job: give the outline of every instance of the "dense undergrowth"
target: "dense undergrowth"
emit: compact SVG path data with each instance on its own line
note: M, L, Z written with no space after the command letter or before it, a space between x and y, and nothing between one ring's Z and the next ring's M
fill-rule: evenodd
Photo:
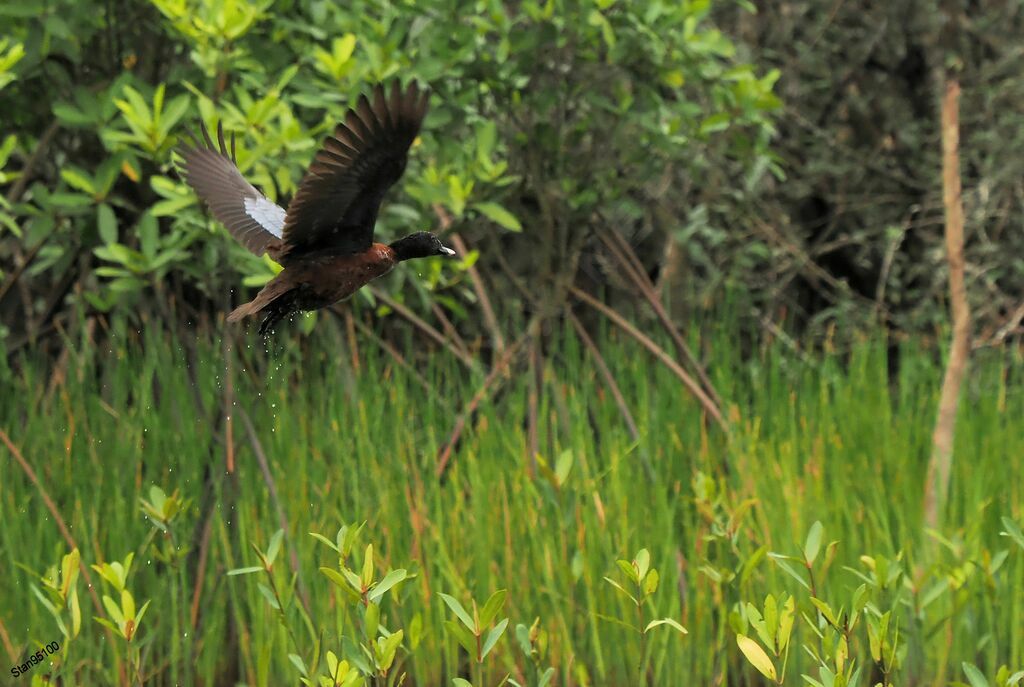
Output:
M804 356L775 343L742 357L728 326L704 331L714 383L728 403L732 438L708 424L683 388L610 333L598 341L635 417L641 439L633 442L592 361L571 332L553 339L536 405L539 456L528 458L531 379L515 376L472 416L443 476L438 478L438 452L481 380L443 356L425 359L407 371L366 341L353 350L325 323L300 344L230 348L209 332L183 343L154 327L140 331L114 326L100 348L75 340L58 372L30 357L15 360L0 401L0 423L12 442L0 464L0 548L7 582L0 603L6 649L13 666L50 641L61 648L19 683L60 675L62 684L282 685L331 671L341 684L447 685L460 676L475 685L496 685L507 675L521 685L752 684L871 684L1003 684L1024 662L1024 551L1021 474L1024 361L1019 350L987 349L974 362L957 429L956 463L945 522L940 532L923 532L919 513L941 364L935 351L910 341L899 346L899 368L890 378L885 340L864 340L848 351ZM76 574L74 556L41 580L73 547L77 544L84 574ZM64 537L40 490L68 527ZM27 477L12 448L35 473Z

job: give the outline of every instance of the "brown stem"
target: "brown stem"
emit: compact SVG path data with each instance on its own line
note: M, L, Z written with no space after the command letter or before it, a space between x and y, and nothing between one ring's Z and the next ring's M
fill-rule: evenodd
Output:
M22 169L20 175L12 186L7 195L8 202L13 204L19 200L31 179L35 167L43 157L49 145L61 126L59 120L54 119L38 140L35 148Z
M190 621L193 632L198 628L200 603L202 587L204 581L212 530L213 517L214 509L209 509L200 540L199 555L190 611Z
M612 253L615 256L651 306L663 327L672 339L677 351L677 356L687 362L696 372L706 392L718 407L723 406L722 402L704 368L699 362L666 311L647 273L644 269L631 245L616 231L601 231L598 235Z
M0 639L3 642L5 649L12 664L18 663L19 654L13 645L11 641L5 625L4 624L1 617L0 619Z
M72 549L79 549L78 545L66 524L59 510L38 478L35 472L17 447L11 440L5 431L0 428L0 438L23 471L37 490L44 503L51 514L68 546ZM79 567L83 577L86 581L89 593L97 613L103 617L107 617L97 595L88 570L88 566L80 559ZM113 638L108 629L108 639L113 642Z
M232 409L235 403L234 394L232 355L232 345L230 336L224 336L223 351L226 369L225 376L224 408L223 413L225 422L224 427L226 472L230 474L234 473L235 465L235 456L233 438L233 416Z
M540 397L543 392L543 374L537 341L533 341L530 346L530 353L529 364L531 372L529 376L530 382L527 401L527 439L528 465L531 479L535 473L537 457L539 450L539 433L538 429L539 419L539 407Z
M440 306L435 302L431 302L431 309L435 316L441 324L445 333L454 346L464 355L468 357L472 357L465 342L451 321Z
M618 385L598 347L574 313L567 307L566 314L581 340L589 351L593 360L616 404L633 442L640 442L640 433L630 410ZM646 452L641 448L641 458L648 477L653 481L654 477L654 471Z
M699 385L679 364L651 339L637 329L615 310L576 287L571 287L570 291L574 297L586 303L604 315L651 352L679 378L690 392L694 396L709 415L718 423L722 430L728 433L728 426L718 407Z
M279 527L287 533L290 531L289 521L281 504L275 480L270 469L268 461L252 422L247 413L240 406L236 410L244 426L248 436L277 515ZM287 544L289 553L289 562L291 570L296 577L300 600L308 616L310 607L308 592L303 582L296 550L294 546Z
M393 299L378 288L370 286L370 290L376 298L384 303L402 317L419 329L430 338L447 349L459 360L471 370L477 367L476 361L462 351L438 331L420 318L407 307Z
M488 397L500 386L499 381L508 379L507 371L510 367L520 349L536 334L541 322L541 316L535 316L523 334L512 344L506 348L503 355L496 361L480 388L466 406L454 425L453 430L446 444L440 451L436 471L438 479L443 476L451 459L454 448L461 436L469 419L483 400Z
M0 287L0 301L20 278L24 271L34 259L49 237L50 236L46 236L38 242L29 252L20 259L17 266L4 283ZM27 312L26 316L31 314Z
M360 359L357 340L355 336L355 319L350 308L344 308L344 318L346 334L351 355L353 371L357 374L360 370ZM338 310L336 307L332 310L337 314Z
M492 306L482 279L474 264L466 269L477 295L484 321L490 332L494 345L496 354L500 356L506 346ZM458 233L453 232L450 237L459 255L464 256L469 253L469 248Z
M365 336L369 338L388 354L392 357L396 364L410 374L417 383L429 394L435 399L447 405L447 401L437 393L437 391L418 370L409 363L396 348L387 341L376 334L369 326L357 319L353 318L354 327Z
M946 82L942 104L941 119L943 200L945 211L945 240L949 271L950 293L953 328L950 352L944 377L933 436L933 447L928 466L924 503L926 527L936 528L945 503L950 478L956 417L961 385L967 368L970 345L970 315L964 275L964 222L959 165L959 107L960 85L956 76Z

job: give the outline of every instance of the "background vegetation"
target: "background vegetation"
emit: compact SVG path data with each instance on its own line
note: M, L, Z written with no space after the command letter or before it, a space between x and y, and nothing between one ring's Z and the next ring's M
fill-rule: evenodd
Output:
M0 4L0 358L4 591L0 598L0 638L12 665L58 636L63 649L21 681L64 684L396 684L553 685L714 684L1016 684L1024 678L1024 537L1021 533L1022 219L1024 8L1018 4L777 2L457 1L335 3L325 0L48 0L40 6ZM399 270L337 309L303 317L266 345L223 323L222 314L274 274L274 263L251 256L205 213L172 168L176 141L201 118L237 135L240 168L271 197L286 203L321 138L368 83L394 77L426 82L435 91L425 129L377 227L385 240L418 228L440 232L463 258ZM963 82L961 150L974 356L959 419L952 486L939 528L924 528L921 502L947 333L938 101L944 71Z

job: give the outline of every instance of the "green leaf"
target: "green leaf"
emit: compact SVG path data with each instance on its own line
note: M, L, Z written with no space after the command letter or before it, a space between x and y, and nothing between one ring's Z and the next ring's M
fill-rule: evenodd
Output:
M500 611L504 605L507 594L507 590L499 590L492 594L479 612L478 616L481 628L488 627Z
M703 135L705 135L725 130L731 125L732 117L730 113L720 112L706 118L701 124L698 131Z
M619 559L615 562L622 572L626 575L629 580L635 584L639 584L639 579L637 571L632 562L623 559Z
M73 167L66 167L61 169L60 174L66 183L76 190L84 192L94 196L96 192L95 186L92 179L87 176L83 171Z
M1013 520L1007 517L1002 517L1001 520L1005 530L999 535L1009 537L1023 549L1024 549L1024 532L1018 524Z
M282 610L274 594L272 589L262 582L258 584L258 589L273 609L278 610Z
M288 657L292 664L296 666L300 673L304 676L308 677L308 672L304 663L301 657L293 653L289 653Z
M360 601L360 594L353 588L351 583L343 574L336 570L325 567L319 567L320 572L337 585L341 589L354 601Z
M156 256L158 244L158 221L150 212L146 212L140 217L137 228L139 236L140 248L142 253L149 262Z
M53 114L63 123L75 127L86 127L93 126L95 123L92 117L88 114L67 103L55 103L52 108Z
M967 662L963 662L962 665L964 671L972 687L990 687L988 680L980 670L974 665Z
M377 645L379 648L378 661L382 670L386 671L391 667L398 649L404 637L404 633L401 629L390 635L379 639Z
M372 642L376 637L378 632L380 617L380 606L374 603L370 603L365 606L364 613L364 629L367 640Z
M284 535L284 529L279 529L272 536L269 543L266 554L267 563L268 567L272 566L276 558L280 551Z
M473 207L487 217L504 228L511 231L518 232L522 231L522 225L516 217L504 207L494 202L481 202L473 205Z
M476 641L474 636L464 626L453 620L445 620L444 625L448 632L454 636L459 643L471 656L475 656L476 646Z
M102 596L103 605L110 617L119 628L123 626L125 619L120 608L110 596L106 595Z
M769 629L768 624L758 609L753 604L747 603L746 610L747 619L751 626L755 629L763 644L772 650L775 645L773 632Z
M457 678L453 678L453 685L456 687L473 687L470 682L460 677L455 677Z
M795 600L791 595L783 605L783 610L779 617L779 626L777 634L777 649L781 654L788 645L795 619Z
M812 604L816 607L830 625L840 631L841 629L835 614L828 604L815 597L811 597L810 600Z
M379 598L394 586L407 578L407 572L404 568L389 572L379 583L378 582L368 594L368 600L373 601Z
M60 591L62 598L67 599L71 587L74 583L79 572L80 558L80 554L78 549L74 548L71 552L62 557L61 564L61 587Z
M808 566L813 565L820 550L823 534L823 527L820 521L815 521L812 525L807 536L804 547L804 558Z
M661 618L663 619L652 620L644 629L644 634L655 627L662 625L667 625L675 629L682 634L688 634L688 631L679 623L675 620L670 618Z
M72 625L71 632L71 638L77 637L80 631L81 625L81 611L76 587L72 587L68 596L68 607L70 612ZM62 624L58 619L58 625Z
M467 629L474 634L476 633L476 627L473 620L459 601L453 597L442 592L440 595L445 603L455 614Z
M560 487L565 484L571 471L573 464L573 455L572 451L567 449L561 453L556 461L555 473L557 485Z
M810 591L809 583L785 560L791 557L769 552L768 555L780 568L794 579L807 590Z
M139 610L135 619L135 632L137 633L138 629L141 624L144 617L150 605L151 601L147 600L142 606Z
M30 588L33 593L55 619L61 632L66 635L67 632L61 618L61 614L51 601L45 597L41 591L33 584Z
M618 583L610 578L605 576L603 579L629 598L634 604L638 603L636 598L629 592Z
M374 566L373 561L373 544L368 544L365 551L361 579L362 586L364 589L369 587L373 581Z
M184 94L176 97L170 102L160 118L160 123L158 131L158 135L161 142L166 139L170 132L187 111L190 103L188 96Z
M636 579L638 582L646 577L648 571L650 566L650 555L648 550L645 548L638 551L634 558L634 562L636 567Z
M654 593L657 589L659 581L659 576L656 570L651 569L648 573L644 580L643 589L643 596L649 596Z
M756 641L738 633L737 638L737 644L742 652L750 663L765 677L774 682L777 677L775 666L769 657Z
M136 607L134 599L131 593L126 589L121 590L121 606L123 615L125 619L134 621L136 617Z
M325 544L337 553L341 553L340 552L336 544L324 536L317 533L309 532L308 534L316 539L321 542Z
M225 574L228 576L234 576L250 574L264 571L264 568L257 566L250 566L230 570Z
M509 622L508 618L505 618L489 631L486 638L483 643L481 650L481 660L488 655L504 632Z

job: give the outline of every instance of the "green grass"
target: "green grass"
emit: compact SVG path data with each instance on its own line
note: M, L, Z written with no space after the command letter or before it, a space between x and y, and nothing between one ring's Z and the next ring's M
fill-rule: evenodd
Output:
M640 662L651 685L764 683L736 645L737 630L757 639L746 602L763 609L766 594L794 593L797 612L784 683L802 685L801 672L821 679L808 650L823 651L812 627L822 622L805 589L766 553L800 556L813 522L821 521L825 537L812 569L818 598L848 612L869 558L901 559L905 575L893 585L868 585L866 616L891 610L902 658L895 684L966 682L962 662L974 663L993 685L998 666L1024 667L1024 546L1003 535L1005 517L1021 523L1024 398L1020 350L985 351L974 360L963 398L946 524L930 538L921 530L921 495L942 368L935 352L904 344L898 382L888 385L884 341L864 341L842 356L828 352L806 362L781 346L769 345L743 360L727 327L708 341L711 374L735 421L730 443L708 424L677 381L630 344L605 334L600 344L640 427L641 441L634 444L584 348L570 334L556 337L538 407L540 453L551 466L561 457L563 480L533 468L526 456L529 375L514 375L472 420L443 480L435 478L437 456L463 406L482 382L442 355L415 364L434 388L431 394L367 341L359 347L357 371L347 348L325 323L301 349L242 349L231 369L232 402L222 345L199 334L197 368L188 371L186 348L158 331L115 328L105 351L74 342L65 377L55 379L36 360L21 360L0 399L0 423L33 467L90 564L136 554L127 585L137 602L152 601L135 639L147 685L298 684L289 652L309 663L322 632L324 650L345 653L338 632L358 641L362 618L317 567L337 565L337 556L306 533L317 532L332 540L341 524L367 522L350 563L358 573L366 543L374 543L377 578L394 567L417 574L385 596L382 623L406 633L397 671L408 673L406 685L440 685L470 674L468 660L442 622L454 617L438 593L481 602L497 589L509 590L502 613L512 621L473 684L495 686L506 673L536 685L513 628L538 621L539 664L554 666L556 685L637 685ZM55 639L66 645L59 671L69 685L123 684L124 643L104 634L83 581L78 582L83 617L81 634L69 643L29 587L69 550L39 493L5 449L0 449L0 548L4 571L0 617L19 655ZM250 541L265 549L280 521L238 408L248 413L273 475L288 531L273 574L285 597L291 584L288 557L296 552L302 586L309 590L312 629L290 603L285 615L293 640L258 587L265 574L225 576L227 569L260 565ZM628 559L645 547L661 577L642 618L671 617L690 630L687 636L662 626L641 637L621 623L637 623L637 609L603 577L626 582L615 560ZM139 506L154 484L189 501L172 523L173 541L157 534ZM875 684L865 619L850 634L850 657L861 669L859 685ZM196 580L201 578L198 629L189 620ZM174 566L162 563L156 553L191 548ZM210 549L202 567L196 554L207 523ZM233 421L229 440L218 411L225 403ZM230 451L236 472L224 474ZM802 561L791 568L807 580Z

